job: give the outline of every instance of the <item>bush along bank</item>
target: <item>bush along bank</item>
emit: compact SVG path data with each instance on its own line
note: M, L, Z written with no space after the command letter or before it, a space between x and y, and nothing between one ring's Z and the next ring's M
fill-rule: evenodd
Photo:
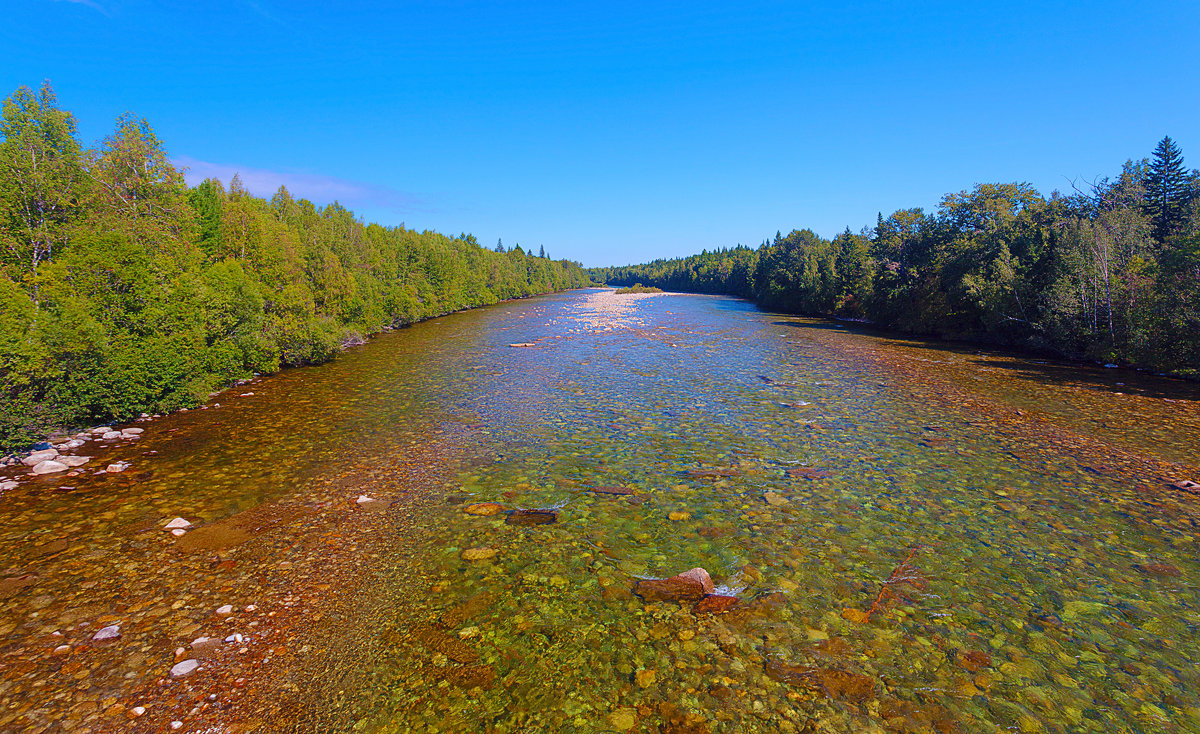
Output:
M60 107L48 83L39 90L19 89L4 102L0 142L0 454L27 448L57 427L126 421L144 413L164 413L198 404L208 394L248 375L324 361L370 334L455 311L505 300L589 285L589 278L578 263L535 255L520 248L484 248L472 237L364 223L337 202L323 207L294 197L283 186L269 199L250 195L235 176L228 188L212 179L190 188L147 122L128 114L118 119L114 132L89 150L79 142L73 115Z
M935 213L906 208L878 218L875 226L825 239L806 229L777 235L757 248L738 246L684 258L590 270L593 279L619 286L640 283L675 291L726 294L747 298L770 310L869 321L880 327L907 333L985 342L1193 377L1200 376L1200 176L1184 167L1182 155L1170 137L1163 139L1149 159L1127 162L1115 178L1099 181L1074 194L1043 196L1028 184L982 184L944 197Z

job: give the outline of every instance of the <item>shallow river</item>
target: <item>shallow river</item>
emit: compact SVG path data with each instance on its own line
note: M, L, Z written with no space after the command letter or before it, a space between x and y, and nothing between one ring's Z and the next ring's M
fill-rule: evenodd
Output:
M825 322L767 314L733 298L578 291L454 315L388 334L321 367L294 370L222 393L208 407L143 423L143 438L78 450L95 457L78 476L27 480L0 498L0 728L9 731L206 731L503 732L783 732L1200 731L1200 565L1195 542L1200 498L1166 485L1200 477L1200 388L1115 370L1086 369L948 345L883 338ZM716 596L656 595L647 582L699 567L711 574ZM178 539L161 530L176 515L196 526ZM189 658L200 668L175 680L167 671ZM132 462L120 475L95 473L117 458ZM91 639L109 624L119 627L118 639Z

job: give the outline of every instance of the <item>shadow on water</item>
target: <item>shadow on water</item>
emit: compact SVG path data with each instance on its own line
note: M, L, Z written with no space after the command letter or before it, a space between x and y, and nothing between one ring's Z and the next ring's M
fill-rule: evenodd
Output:
M1049 353L1023 352L998 346L971 342L928 339L894 333L865 324L822 320L818 317L796 317L805 321L771 321L772 325L820 331L839 331L888 340L896 346L964 357L964 366L973 366L981 370L1004 370L1011 376L1046 386L1072 386L1142 397L1194 402L1200 402L1200 384L1183 379L1161 375L1152 375L1124 368L1105 369L1086 362L1074 362L1058 359Z

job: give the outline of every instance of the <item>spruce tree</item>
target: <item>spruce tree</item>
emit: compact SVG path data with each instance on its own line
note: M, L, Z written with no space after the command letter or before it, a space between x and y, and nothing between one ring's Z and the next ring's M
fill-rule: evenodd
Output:
M1161 242L1171 235L1184 220L1190 191L1188 172L1184 166L1182 153L1173 140L1167 135L1157 146L1146 179L1146 211L1153 221L1155 237Z

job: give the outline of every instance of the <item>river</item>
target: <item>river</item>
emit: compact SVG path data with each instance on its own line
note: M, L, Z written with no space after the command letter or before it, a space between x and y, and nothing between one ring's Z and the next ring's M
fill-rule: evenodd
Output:
M1167 483L1200 477L1200 386L1172 380L864 332L854 326L766 313L732 298L588 290L499 304L387 333L325 365L287 371L223 392L204 407L140 423L142 437L78 449L94 458L75 475L27 479L0 497L0 731L388 732L859 732L1200 732L1200 566L1195 541L1200 499ZM655 582L696 567L711 575L715 596L657 595ZM176 516L194 525L178 538L162 530ZM199 667L172 678L172 666L190 659ZM130 465L121 473L97 472L118 459ZM119 636L93 639L106 626Z

